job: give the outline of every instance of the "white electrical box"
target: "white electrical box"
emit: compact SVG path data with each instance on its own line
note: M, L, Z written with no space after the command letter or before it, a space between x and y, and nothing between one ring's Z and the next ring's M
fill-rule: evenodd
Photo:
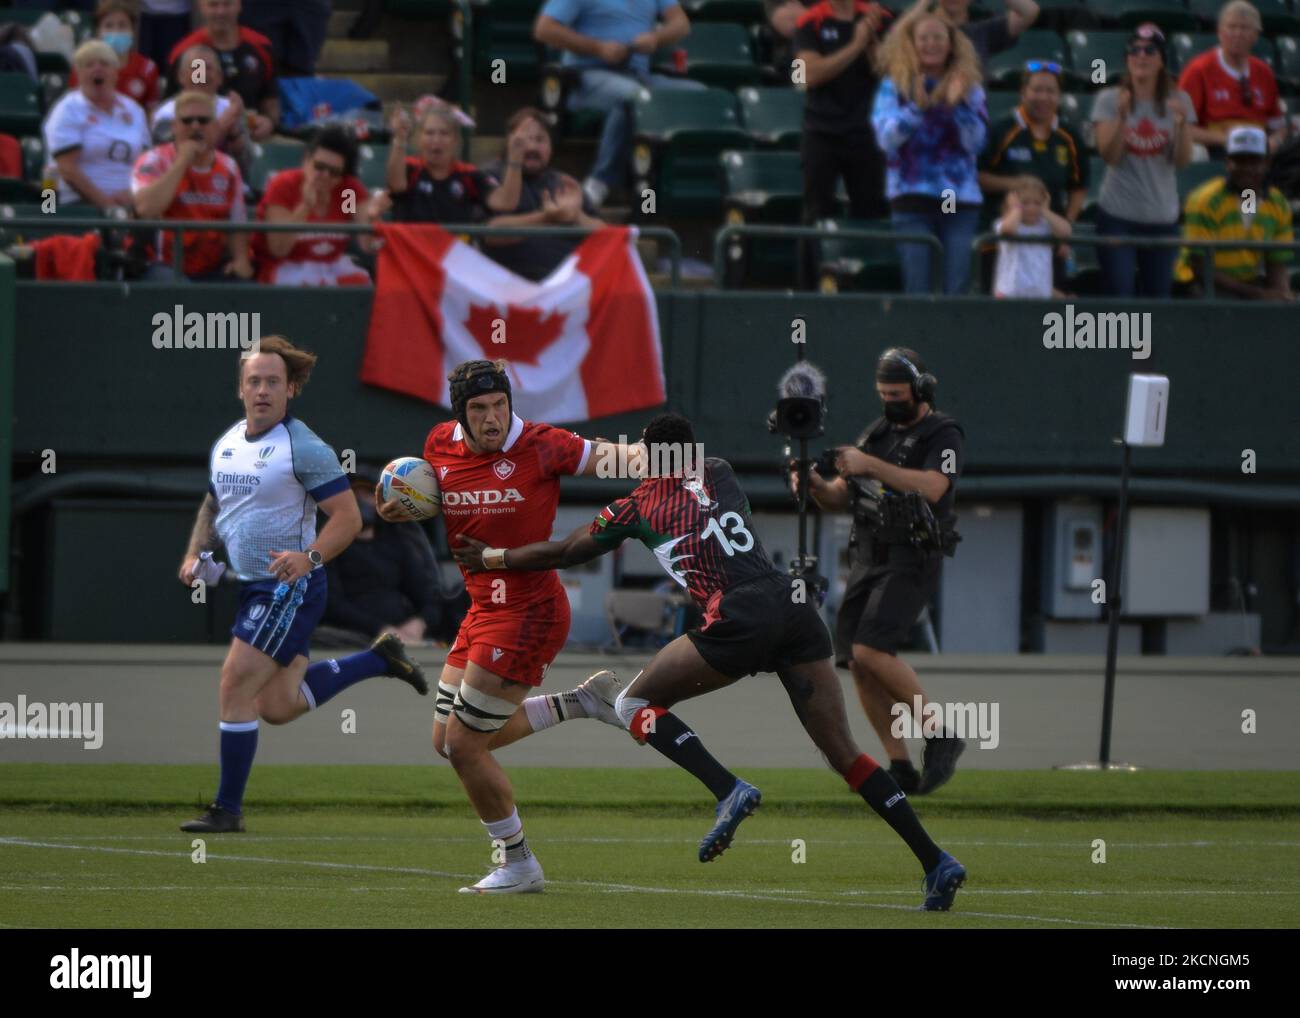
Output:
M1124 440L1129 446L1144 447L1163 447L1169 396L1169 380L1167 376L1157 375L1133 374L1130 378L1126 411Z

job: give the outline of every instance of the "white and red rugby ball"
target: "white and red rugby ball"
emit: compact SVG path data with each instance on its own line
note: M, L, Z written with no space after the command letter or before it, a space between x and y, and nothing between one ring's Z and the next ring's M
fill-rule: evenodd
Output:
M441 511L441 492L435 472L427 461L418 457L402 457L394 460L385 467L380 477L381 499L386 502L396 499L408 516L416 520L427 520L437 517Z

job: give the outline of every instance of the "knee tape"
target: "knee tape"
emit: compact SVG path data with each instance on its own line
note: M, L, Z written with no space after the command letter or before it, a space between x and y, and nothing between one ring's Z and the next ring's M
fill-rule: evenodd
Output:
M452 709L461 722L468 727L478 732L489 733L500 730L506 724L517 709L517 705L509 701L478 690L463 681L455 697Z
M435 720L445 724L448 720L458 691L457 687L448 685L439 681L436 688L435 705Z

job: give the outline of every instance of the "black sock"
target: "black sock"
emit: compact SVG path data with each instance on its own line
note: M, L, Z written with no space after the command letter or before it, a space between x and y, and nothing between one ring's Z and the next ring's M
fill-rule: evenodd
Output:
M719 801L729 794L736 783L737 778L708 753L695 733L688 728L680 719L670 712L657 713L659 708L644 708L656 712L651 730L647 733L645 741L668 759L700 780Z
M862 754L845 776L846 780L868 804L908 845L927 873L938 865L941 851L925 831L897 783L884 768L880 768L867 754Z
M890 769L897 769L915 773L915 769L910 759L890 759Z

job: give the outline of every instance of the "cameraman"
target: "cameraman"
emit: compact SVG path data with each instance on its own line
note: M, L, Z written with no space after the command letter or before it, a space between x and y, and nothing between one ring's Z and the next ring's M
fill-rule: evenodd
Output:
M905 742L891 734L893 704L902 702L911 712L917 695L928 702L915 671L895 653L909 635L921 611L937 591L943 554L951 554L957 540L953 504L963 451L963 431L955 419L933 409L937 379L927 372L915 350L893 347L882 354L876 365L876 387L885 412L863 432L856 445L835 449L834 465L840 476L828 480L812 468L809 494L824 511L852 511L854 522L849 548L851 570L836 626L837 664L849 663L863 708L890 758L890 773L906 793L927 794L950 779L966 743L947 732L926 740L921 775L913 768ZM899 511L908 492L919 492L925 501L913 498L910 516ZM928 529L929 537L921 541L916 536Z

